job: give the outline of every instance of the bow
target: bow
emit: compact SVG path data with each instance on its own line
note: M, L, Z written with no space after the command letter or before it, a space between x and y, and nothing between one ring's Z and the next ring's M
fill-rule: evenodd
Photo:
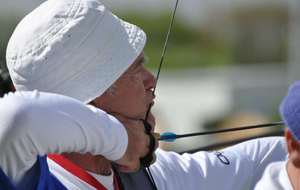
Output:
M218 130L209 131L193 133L183 134L176 134L172 132L166 132L158 135L157 139L162 141L173 142L177 139L179 138L183 138L195 136L207 135L221 133L236 131L248 130L252 129L269 127L280 126L285 124L281 121L277 122L275 122L256 125L245 126L241 127ZM173 10L172 15L167 33L165 38L165 42L163 48L161 58L159 63L158 70L156 76L156 82L154 87L153 94L155 94L160 74L160 73L164 60L168 45L169 40L174 22L177 9L178 8L179 0L176 0L176 2ZM145 120L146 122L151 109L151 105L150 105L147 112Z
M153 188L153 189L157 190L157 187L152 175L151 171L149 167L154 160L153 153L154 155L155 147L155 139L156 137L150 132L152 131L151 128L152 128L147 121L151 110L152 104L150 104L147 111L144 121L143 120L144 123L146 134L148 134L150 138L150 144L149 148L150 150L147 155L143 158L141 160L142 165L145 167L145 170L149 177L149 179ZM153 91L153 95L155 95L157 84L164 59L165 54L166 52L169 39L174 21L178 5L179 1L180 0L176 0L175 6L173 11L172 16L166 37L162 53L159 66ZM160 136L161 135L158 135L158 139Z
M178 135L174 133L170 132L167 132L162 134L158 134L157 137L154 137L154 134L151 133L151 127L147 122L148 117L151 110L152 105L149 105L144 121L144 124L146 132L150 137L150 149L149 153L145 157L141 159L142 164L144 165L149 176L150 181L154 189L157 189L156 185L150 170L149 167L153 159L153 155L154 149L155 138L158 140L162 140L172 142L179 138L183 138L187 137L204 135L220 133L235 131L244 130L255 129L253 128L271 127L281 125L283 125L283 122L277 122L258 125L245 126L243 127L218 130L203 132L184 134ZM167 32L160 60L156 77L156 80L153 91L153 95L155 95L160 74L160 73L164 60L168 45L169 40L174 22L177 9L178 8L179 0L176 0L176 1L172 14L169 26Z

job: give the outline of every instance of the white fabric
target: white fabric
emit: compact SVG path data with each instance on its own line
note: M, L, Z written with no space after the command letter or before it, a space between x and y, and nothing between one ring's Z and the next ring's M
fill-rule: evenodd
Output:
M225 149L219 152L209 152L201 151L194 154L188 154L180 155L173 152L167 152L160 150L157 151L157 160L155 164L150 167L152 173L159 190L196 190L252 190L257 182L260 178L266 166L272 162L286 159L287 154L285 148L284 139L279 137L274 137L270 138L264 138L248 141ZM229 165L223 164L219 158L223 159L223 163L227 159L230 163ZM219 156L221 152L223 156ZM268 188L264 190L270 190Z
M58 164L56 163L52 160L48 158L47 161L49 168L50 172L68 189L73 190L96 190L96 188L90 185L76 176L66 170ZM91 172L87 172L90 174L96 179L108 190L114 190L113 177L113 173L109 176L105 176L99 175Z
M113 117L98 109L94 108L93 109L74 99L64 96L45 93L41 93L37 92L20 92L13 94L9 94L0 100L0 148L1 152L0 157L0 166L5 173L15 181L18 181L29 168L31 168L36 161L38 155L44 155L48 153L77 152L84 153L89 152L93 154L102 155L111 160L116 160L122 157L126 150L128 141L127 133L122 124Z
M114 176L113 178L114 174L112 170L111 175L107 176L105 176L97 174L90 172L89 173L103 185L108 189L106 190L114 190Z
M96 0L48 0L43 3L28 15L18 24L9 41L6 54L7 65L13 82L17 90L36 90L61 94L75 98L83 102L87 103L99 96L120 77L123 72L130 66L142 51L146 42L146 35L141 29L134 25L123 21L114 15L101 3Z
M172 152L167 152L160 149L156 150L157 159L156 163L150 167L151 172L153 175L156 184L159 190L196 190L253 190L255 185L260 178L266 166L272 162L286 159L286 152L283 138L274 137L248 141L223 150L218 152L207 152L203 151L193 154L186 154L182 155ZM222 156L221 159L226 162L226 157L230 163L227 165L220 161L217 155L220 157L220 152ZM266 186L263 190L275 190ZM58 177L63 182L69 179L62 179ZM69 176L72 180L75 177ZM102 184L103 180L99 179Z
M68 189L73 190L96 190L96 188L95 188L71 173L69 172L59 165L55 163L55 162L48 158L47 161L49 168L50 172Z
M11 94L0 100L0 149L2 153L0 155L0 166L9 177L16 179L26 172L34 163L37 155L44 155L45 153L76 152L90 152L94 154L101 154L110 159L116 159L124 154L127 144L127 136L126 132L120 123L100 110L91 110L86 106L75 100L58 95L34 92L21 93ZM166 152L160 149L156 152L157 156L157 160L155 164L151 166L152 173L159 190L193 190L197 189L202 190L253 190L254 186L260 178L266 166L271 162L285 160L287 155L283 138L274 138L276 137L254 140L245 142L218 152L206 152L202 151L194 154L188 154L180 155L173 152ZM70 184L80 186L77 182L67 179ZM57 177L69 175L60 174L53 172Z
M268 189L277 190L293 190L293 188L288 175L287 170L287 163L286 161L283 161L279 162L271 163L266 169L262 177L255 187L255 190L264 190Z

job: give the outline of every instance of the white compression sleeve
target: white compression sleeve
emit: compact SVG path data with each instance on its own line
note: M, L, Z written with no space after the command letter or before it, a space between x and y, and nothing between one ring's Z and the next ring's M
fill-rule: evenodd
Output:
M102 155L111 160L116 160L122 157L126 150L128 141L127 133L124 127L117 119L98 109L87 106L76 100L64 96L38 92L19 92L14 94L10 94L0 100L0 167L5 173L15 181L19 180L27 170L31 168L36 161L38 155L44 155L48 153L78 152L83 153L89 152L96 155Z

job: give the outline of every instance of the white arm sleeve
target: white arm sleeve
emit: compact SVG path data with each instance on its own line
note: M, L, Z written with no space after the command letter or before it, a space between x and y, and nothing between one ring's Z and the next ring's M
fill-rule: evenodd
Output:
M196 189L201 190L252 190L262 174L265 167L271 162L286 159L286 153L284 141L281 137L276 138L264 138L256 140L247 141L243 143L215 152L208 152L202 151L192 154L186 154L180 155L176 153L159 150L156 152L157 156L157 160L155 164L150 167L155 181L159 190L183 190L181 189L192 190Z
M0 166L5 173L15 181L19 180L27 170L31 168L36 161L38 155L42 156L49 153L55 153L72 152L85 153L89 152L96 155L102 155L111 160L116 160L122 157L126 150L128 141L127 132L121 123L113 117L98 109L87 106L76 100L64 96L38 92L19 92L14 94L10 94L0 100Z

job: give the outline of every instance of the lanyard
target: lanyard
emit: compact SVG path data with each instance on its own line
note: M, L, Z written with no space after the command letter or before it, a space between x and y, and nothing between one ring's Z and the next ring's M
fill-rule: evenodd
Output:
M83 169L73 163L61 155L57 154L49 154L46 156L61 166L66 170L79 178L84 181L98 190L107 190L103 185L90 174ZM114 189L116 190L120 190L117 178L116 177L114 173Z

